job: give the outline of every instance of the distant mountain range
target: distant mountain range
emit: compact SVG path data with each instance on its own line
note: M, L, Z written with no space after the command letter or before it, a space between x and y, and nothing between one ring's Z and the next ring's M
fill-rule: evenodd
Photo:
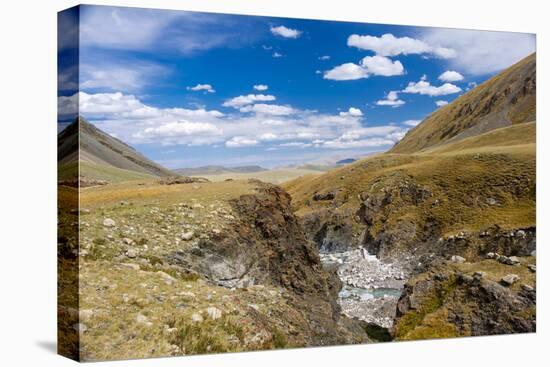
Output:
M191 168L184 168L172 170L177 174L187 176L214 175L219 175L229 173L253 173L258 172L267 171L267 169L257 165L253 165L233 167L227 167L219 165L209 165L205 166Z

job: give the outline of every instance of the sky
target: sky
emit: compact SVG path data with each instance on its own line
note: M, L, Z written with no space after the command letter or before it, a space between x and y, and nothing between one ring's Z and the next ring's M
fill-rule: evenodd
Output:
M59 14L58 59L58 105L60 130L78 114L104 131L126 142L148 157L171 169L212 165L238 166L256 164L268 168L309 163L332 163L339 159L354 158L389 149L409 130L430 114L502 70L535 51L535 35L529 34L280 18L87 5Z

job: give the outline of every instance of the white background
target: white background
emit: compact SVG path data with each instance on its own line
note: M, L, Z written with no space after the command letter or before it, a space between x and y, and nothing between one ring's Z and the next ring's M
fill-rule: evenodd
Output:
M67 366L75 363L55 354L56 320L56 12L78 3L74 1L51 0L35 1L2 1L0 31L0 140L1 177L0 182L0 364L4 366ZM548 172L549 146L545 141L550 136L546 118L548 114L549 36L548 9L544 9L545 1L419 0L356 1L346 0L322 1L276 0L154 0L130 1L94 1L98 4L135 6L307 18L529 32L537 33L538 81L538 173L538 250L538 333L529 335L469 338L449 340L303 349L287 351L261 352L101 363L96 366L273 366L296 366L387 365L404 364L408 366L535 366L549 363L543 359L550 344L548 278L548 216L550 212Z

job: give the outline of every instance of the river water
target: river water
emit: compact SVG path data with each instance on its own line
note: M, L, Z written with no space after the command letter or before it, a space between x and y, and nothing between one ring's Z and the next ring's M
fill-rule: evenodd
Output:
M353 317L388 328L392 326L395 315L396 306L406 280L405 272L399 264L384 263L374 256L367 253L365 249L357 249L338 253L320 253L321 261L325 264L338 266L338 274L343 283L343 287L339 294L338 302L342 308L342 313L348 316Z

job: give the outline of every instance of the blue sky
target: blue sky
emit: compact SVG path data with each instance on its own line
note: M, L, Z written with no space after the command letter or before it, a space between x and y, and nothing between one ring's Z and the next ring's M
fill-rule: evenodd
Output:
M79 21L75 12L60 16L60 24L80 24L80 62L78 68L70 63L76 44L62 40L70 32L62 32L59 43L59 101L60 121L65 122L74 111L70 108L78 99L80 114L103 130L128 143L149 157L170 168L192 167L210 164L219 164L231 166L257 164L268 167L307 163L330 163L341 158L356 157L388 149L412 127L432 112L508 66L535 51L535 36L528 34L478 31L309 20L98 6L81 6Z

